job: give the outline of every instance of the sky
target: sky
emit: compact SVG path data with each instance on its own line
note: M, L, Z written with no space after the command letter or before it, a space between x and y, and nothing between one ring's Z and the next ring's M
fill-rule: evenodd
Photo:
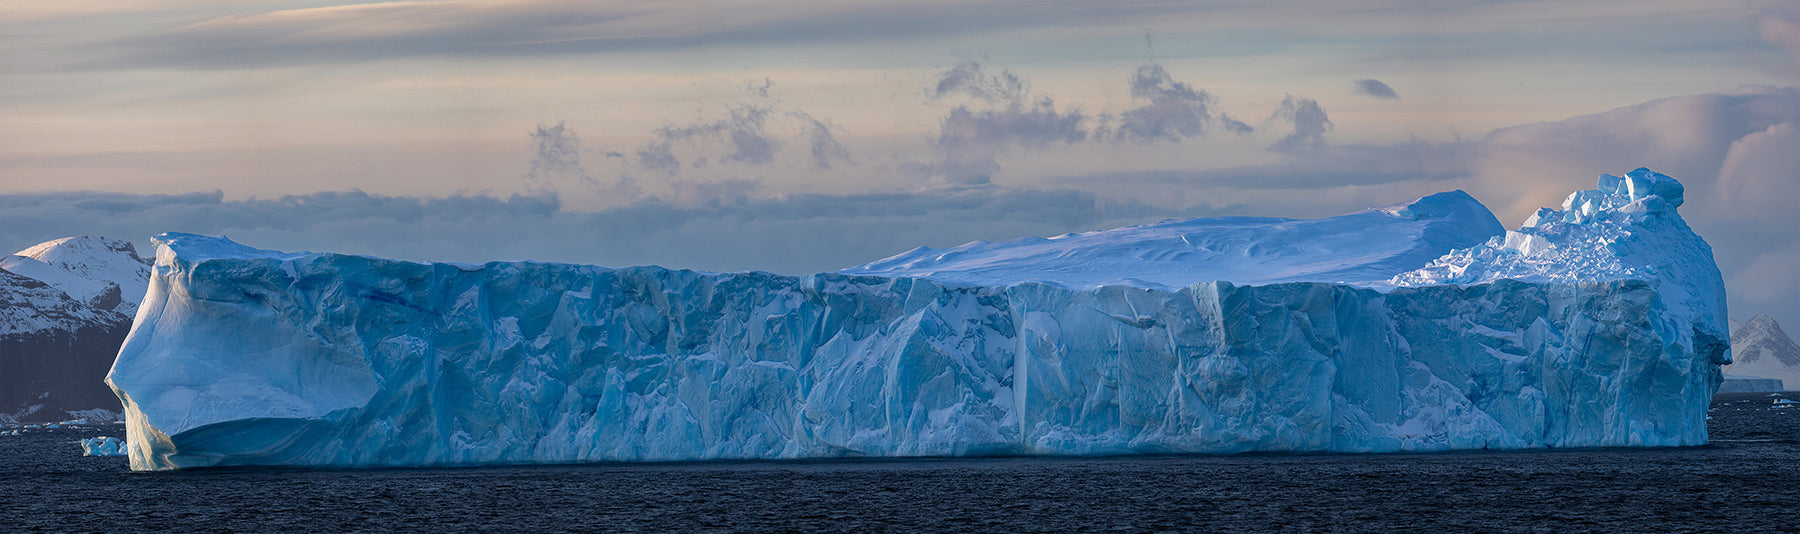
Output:
M1800 7L1788 1L997 2L570 2L541 0L359 2L96 0L0 3L0 251L69 235L96 234L133 240L142 250L162 230L223 235L260 248L346 252L419 260L535 260L799 274L840 269L915 248L1108 228L1175 217L1230 215L1323 217L1461 188L1486 203L1508 227L1607 174L1646 166L1683 180L1689 191L1681 213L1714 247L1737 321L1764 312L1795 328L1800 318Z

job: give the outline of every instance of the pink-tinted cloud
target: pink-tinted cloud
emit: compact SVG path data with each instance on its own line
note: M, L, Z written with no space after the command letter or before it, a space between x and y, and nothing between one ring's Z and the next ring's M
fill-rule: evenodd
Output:
M1800 13L1766 13L1758 17L1757 25L1759 34L1765 41L1786 53L1791 67L1796 73L1800 73Z

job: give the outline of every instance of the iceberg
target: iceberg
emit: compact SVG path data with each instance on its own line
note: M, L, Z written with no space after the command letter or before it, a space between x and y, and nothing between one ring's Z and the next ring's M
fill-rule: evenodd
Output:
M1780 379L1752 376L1744 376L1728 374L1724 374L1722 382L1716 393L1756 393L1785 391L1784 382Z
M425 263L326 253L285 253L192 234L159 234L150 286L107 381L124 404L130 464L137 471L239 465L356 467L851 457L1288 452L1371 452L1706 444L1705 411L1729 359L1722 282L1706 243L1679 219L1680 183L1641 168L1570 197L1581 202L1541 212L1519 231L1505 232L1487 209L1461 191L1327 219L1230 218L1171 221L1085 234L913 251L840 272L800 276L523 262Z
M125 441L112 437L102 436L100 437L83 439L79 441L84 456L127 456Z

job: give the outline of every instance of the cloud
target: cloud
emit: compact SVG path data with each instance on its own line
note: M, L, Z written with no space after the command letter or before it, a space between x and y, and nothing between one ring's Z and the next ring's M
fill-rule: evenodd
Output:
M677 126L673 125L661 127L652 132L654 140L636 149L637 167L669 176L683 170L683 161L674 152L678 146L722 145L725 151L693 157L687 161L687 166L704 167L713 162L734 163L753 166L769 163L781 148L782 141L767 131L768 120L773 111L773 105L739 103L730 107L726 118Z
M1714 256L1723 272L1734 316L1766 312L1789 324L1800 323L1800 292L1790 259L1800 252L1800 211L1793 208L1800 198L1800 118L1800 90L1789 88L1747 87L1733 94L1707 94L1667 98L1555 122L1525 125L1499 130L1484 138L1470 178L1460 182L1506 221L1516 220L1537 206L1557 205L1571 189L1593 187L1581 178L1646 166L1678 178L1686 185L1686 203L1680 208L1684 218L1713 246ZM1786 265L1786 274L1777 274L1777 265Z
M1800 89L1750 86L1732 94L1706 94L1667 98L1559 121L1518 126L1496 130L1481 141L1483 148L1477 164L1477 186L1492 196L1491 205L1523 215L1538 206L1561 201L1570 175L1589 176L1647 166L1696 185L1692 198L1710 198L1728 155L1739 140L1783 123L1800 121Z
M853 162L848 150L839 143L832 132L837 127L828 121L816 118L802 111L790 111L787 115L801 122L812 159L812 165L819 170L830 169L835 162Z
M942 99L960 94L985 103L997 105L1006 105L1026 100L1029 92L1028 83L1022 78L1009 70L1003 69L999 72L989 72L983 64L973 61L964 61L949 69L938 74L930 95L932 99Z
M1568 119L1501 129L1483 138L1445 143L1329 144L1329 117L1318 103L1298 96L1286 99L1274 122L1290 126L1275 146L1296 147L1272 163L1247 167L1083 172L1047 181L1057 189L1039 190L993 185L918 192L767 197L754 178L688 179L693 155L670 145L686 170L656 195L594 213L567 211L555 194L418 198L344 192L226 202L221 193L143 196L106 193L0 194L0 250L16 250L47 239L85 233L138 239L162 230L231 235L252 245L289 250L331 250L402 258L465 261L532 259L613 265L653 264L714 270L762 269L796 274L845 267L923 245L949 246L976 239L996 240L1111 227L1182 215L1323 216L1457 188L1468 190L1511 226L1539 206L1556 206L1572 190L1591 187L1591 177L1646 166L1673 175L1688 185L1683 217L1712 244L1736 314L1765 313L1800 324L1800 296L1791 267L1800 250L1800 209L1800 89L1749 86L1737 92L1667 98ZM935 141L946 168L992 169L1001 150L1032 150L1094 140L1083 115L1029 92L1024 97L993 104L960 92ZM544 126L532 133L539 153L533 168L568 181L567 155L582 150L572 128ZM704 131L718 147L706 156L716 168L740 150L720 128L689 129L689 124L669 130ZM1127 201L1136 190L1179 193L1214 204L1188 206L1143 195ZM811 160L812 137L790 133L780 141L787 151ZM812 123L773 109L760 120L805 126ZM744 120L744 116L695 121L702 125ZM1005 71L984 70L988 79L1004 79Z
M1723 258L1728 258L1727 285L1741 290L1730 293L1734 303L1759 309L1793 309L1800 292L1800 237L1795 236L1795 229L1800 227L1800 216L1795 215L1800 203L1800 140L1800 121L1789 121L1747 134L1733 141L1722 163L1708 203L1700 208L1706 217L1697 223L1718 229L1724 236L1709 236Z
M995 1L953 2L944 0L907 4L782 4L711 1L679 2L631 1L594 3L559 0L520 0L500 3L452 0L433 2L389 2L228 14L188 24L100 41L93 50L107 57L101 64L120 68L167 67L197 69L226 69L387 60L420 57L511 57L690 49L698 47L915 39L959 35L991 35L997 32L1063 26L1118 24L1135 25L1177 14L1195 15L1215 10L1206 4L1166 3L1122 4L1099 9L1085 2L1053 2L1024 5Z
M1271 122L1289 124L1292 128L1291 132L1280 139L1270 146L1271 151L1289 156L1321 152L1327 147L1325 135L1335 127L1321 106L1314 99L1290 96L1285 97L1279 108L1270 118Z
M1077 107L1059 108L1052 97L1033 92L1027 79L1007 69L995 71L978 62L966 61L938 74L928 88L932 101L961 96L967 101L948 111L932 143L939 160L925 166L925 171L955 185L977 185L989 183L991 175L1000 170L999 157L1014 150L1030 151L1091 141L1147 144L1178 142L1220 131L1242 135L1252 133L1253 127L1216 110L1217 98L1203 90L1175 80L1163 66L1153 63L1140 66L1127 80L1134 107L1117 114L1088 115Z
M357 2L318 8L282 9L288 2L266 4L153 2L151 7L89 2L12 2L4 18L58 30L101 19L107 33L64 40L83 44L84 53L104 58L97 64L110 68L259 69L306 64L334 64L416 58L515 57L795 45L831 46L846 43L933 45L974 38L1007 37L1030 32L1062 41L1083 36L1076 28L1124 32L1153 25L1174 35L1222 30L1249 35L1230 38L1234 50L1248 47L1259 52L1292 48L1292 35L1337 37L1360 42L1392 40L1395 22L1429 11L1435 24L1424 33L1515 36L1568 28L1618 35L1639 51L1690 37L1696 31L1716 35L1718 24L1695 24L1742 16L1734 9L1695 10L1679 2L1558 5L1535 2L1496 5L1485 2L1426 2L1414 0L1338 6L1305 4L1309 16L1293 17L1294 2L1096 2L1061 0L1024 3L1001 0L835 3L623 0L604 2L558 0ZM1448 41L1434 54L1537 56L1566 42L1535 39L1516 46L1464 46ZM111 19L134 19L139 24L122 25Z
M1109 137L1118 141L1176 141L1202 135L1216 129L1238 134L1247 134L1253 130L1250 126L1215 110L1218 99L1205 91L1174 80L1162 65L1148 64L1139 67L1128 80L1130 93L1134 101L1143 104L1108 119L1116 120L1116 125L1111 125L1108 131L1096 137Z
M966 96L970 101L952 108L940 122L938 131L932 139L932 147L938 159L925 170L952 185L979 185L989 183L991 174L999 170L998 156L1013 150L1039 150L1053 145L1078 143L1088 139L1087 116L1079 109L1059 109L1051 97L1031 94L1027 81L1009 70L992 71L978 62L966 61L937 75L933 86L932 99L940 99L958 95Z
M630 149L604 151L606 158L618 160L618 175L611 185L588 181L613 197L634 200L645 194L668 194L670 198L697 201L710 192L743 193L760 183L759 172L806 167L816 170L830 170L836 165L853 161L850 151L836 139L837 125L802 110L784 108L771 96L772 80L765 78L760 82L746 83L747 96L726 105L724 117L698 119L682 124L669 124L650 131L650 140ZM805 148L803 155L783 158L791 144ZM547 149L539 142L540 155Z
M563 122L559 121L553 126L538 125L530 135L535 147L535 152L525 179L536 186L550 188L556 183L571 178L583 183L596 184L596 180L588 172L581 160L580 140L574 131L567 129Z
M1331 214L1449 189L1465 189L1491 208L1503 222L1515 226L1539 206L1558 206L1569 192L1593 187L1592 177L1646 166L1678 178L1688 186L1682 216L1709 242L1725 279L1734 315L1766 313L1800 325L1800 278L1792 268L1800 247L1800 172L1800 89L1750 86L1731 94L1705 94L1662 99L1564 120L1502 128L1481 139L1438 143L1330 145L1324 141L1331 123L1318 103L1297 96L1286 100L1276 118L1294 128L1271 148L1285 155L1279 162L1247 167L1086 173L1049 179L1054 185L1122 194L1145 189L1166 196L1185 191L1192 196L1211 199L1255 199L1250 213L1262 215Z
M1368 96L1384 99L1398 99L1399 95L1388 85L1381 81L1373 79L1359 79L1354 82L1357 93Z
M1800 73L1800 13L1765 12L1757 17L1757 29L1763 40L1779 49L1787 55L1793 72Z
M921 245L950 246L978 239L1003 240L1029 235L1045 236L1148 222L1180 214L1135 203L1106 200L1093 194L1066 190L986 188L951 192L794 195L781 198L753 198L746 194L707 192L710 201L688 205L653 198L598 212L563 211L555 195L517 196L505 199L477 195L431 198L375 195L356 191L320 193L261 200L224 200L219 192L184 195L136 195L113 193L58 193L0 194L0 250L18 250L42 241L70 235L94 234L133 240L147 253L148 235L164 231L223 234L248 245L270 249L330 251L415 260L474 262L529 259L620 266L651 264L716 271L762 270L799 275L834 270L892 255ZM733 184L708 184L729 189Z
M1247 190L1313 190L1410 182L1438 182L1467 177L1472 170L1471 162L1480 148L1472 143L1435 143L1413 142L1393 145L1354 145L1325 147L1302 158L1292 158L1266 165L1183 171L1145 171L1092 174L1054 179L1052 183L1068 185L1087 181L1120 182L1186 183L1198 187ZM1357 208L1344 205L1345 211Z

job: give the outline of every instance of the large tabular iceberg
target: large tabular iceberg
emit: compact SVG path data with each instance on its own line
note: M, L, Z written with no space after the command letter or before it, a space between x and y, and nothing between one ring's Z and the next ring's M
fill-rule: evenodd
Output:
M476 265L402 262L355 255L265 252L215 237L159 235L154 275L131 333L108 379L127 409L128 449L135 470L225 465L391 466L869 456L1372 451L1705 444L1705 410L1728 356L1723 288L1709 248L1676 214L1682 189L1671 179L1642 169L1574 195L1564 210L1545 210L1517 232L1504 232L1487 210L1461 191L1340 217L1309 221L1237 218L1176 221L1070 236L916 251L841 272L801 277L517 262Z

